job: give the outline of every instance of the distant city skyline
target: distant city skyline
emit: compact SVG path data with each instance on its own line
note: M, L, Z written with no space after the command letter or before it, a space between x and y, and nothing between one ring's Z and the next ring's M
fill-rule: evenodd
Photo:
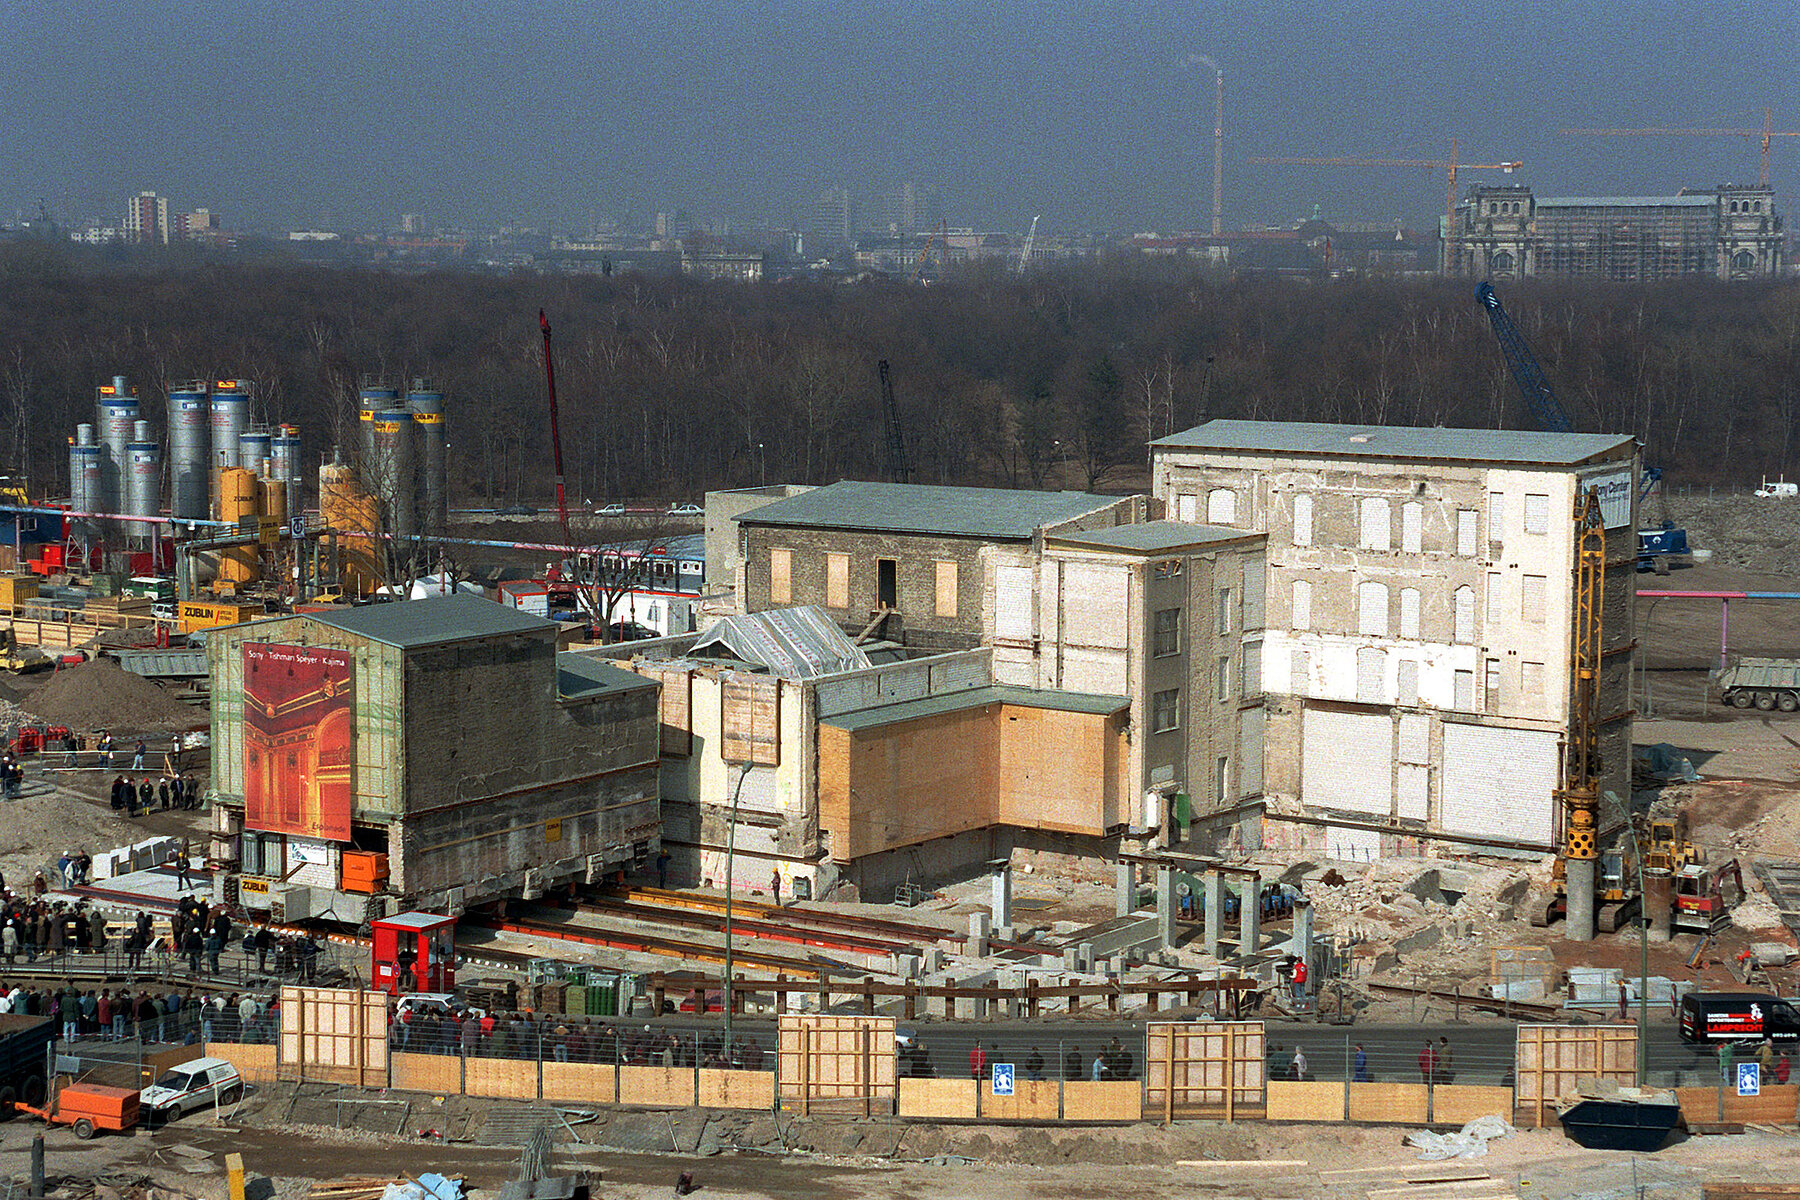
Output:
M836 186L867 197L912 181L936 191L953 224L1022 231L1041 213L1044 231L1207 230L1211 219L1212 59L1225 76L1223 220L1227 228L1289 223L1319 210L1346 222L1427 224L1443 211L1443 174L1424 168L1250 165L1251 156L1443 158L1456 137L1462 162L1524 161L1512 180L1553 195L1657 194L1757 179L1755 139L1564 136L1568 127L1757 127L1769 105L1778 129L1798 129L1800 9L1644 1L1605 5L1559 0L1530 11L1464 13L1412 0L1282 8L1216 0L1175 8L1133 0L1101 6L1027 0L952 0L901 8L810 0L679 5L628 0L604 13L564 0L329 5L298 14L198 0L155 21L92 21L78 8L38 6L11 17L12 97L0 134L0 215L34 216L41 200L60 221L114 220L122 198L153 189L184 209L210 209L241 229L395 226L406 212L441 227L585 228L596 219L642 223L679 208L707 222L801 226L819 195ZM1777 195L1800 191L1800 139L1783 138L1771 154ZM1499 182L1498 173L1468 171L1461 183Z

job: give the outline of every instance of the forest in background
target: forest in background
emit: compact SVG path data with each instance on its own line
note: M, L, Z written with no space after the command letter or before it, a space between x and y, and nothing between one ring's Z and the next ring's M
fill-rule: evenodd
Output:
M1145 441L1213 418L1532 428L1471 283L1444 280L1220 278L1144 262L1107 262L1017 274L968 268L929 288L883 280L731 284L669 278L344 271L268 263L207 262L160 270L106 268L38 243L0 245L0 464L27 474L34 495L67 495L67 441L77 421L92 421L96 386L129 375L162 437L167 388L193 378L250 380L256 420L300 425L311 465L336 444L351 447L358 386L428 376L447 396L453 494L459 502L541 503L550 497L551 459L537 311L545 308L554 326L569 491L577 499L696 498L708 488L887 477L886 434L876 361L889 360L915 482L1118 490L1144 485ZM1734 485L1796 471L1795 425L1800 394L1800 284L1692 281L1647 285L1516 282L1498 288L1579 430L1635 433L1675 485Z

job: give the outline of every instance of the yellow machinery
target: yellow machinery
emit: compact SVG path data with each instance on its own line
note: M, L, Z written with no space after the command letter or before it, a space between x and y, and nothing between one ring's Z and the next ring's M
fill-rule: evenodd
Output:
M377 501L362 485L353 467L329 462L320 468L320 513L323 524L331 530L380 530L381 523ZM338 550L341 560L338 566L339 589L346 595L366 596L384 583L380 556L371 538L344 537L339 540Z
M261 602L183 601L178 604L177 617L181 633L190 633L205 629L239 624L265 616L265 607Z

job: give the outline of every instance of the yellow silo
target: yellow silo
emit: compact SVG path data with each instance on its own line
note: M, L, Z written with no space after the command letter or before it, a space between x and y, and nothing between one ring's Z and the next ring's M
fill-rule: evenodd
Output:
M320 518L328 529L338 531L375 531L380 529L377 501L362 486L354 469L346 465L329 463L320 466ZM383 581L375 544L369 537L340 537L338 541L339 556L339 586L344 593L364 596L373 592Z
M247 520L249 529L255 530L260 514L258 481L253 472L240 468L222 468L219 475L220 519L230 527L241 528ZM230 548L221 555L218 576L219 582L237 588L255 582L260 575L257 548L251 545Z

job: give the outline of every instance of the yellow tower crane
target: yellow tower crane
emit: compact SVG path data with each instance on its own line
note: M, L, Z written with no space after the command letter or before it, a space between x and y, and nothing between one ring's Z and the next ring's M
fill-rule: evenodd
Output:
M1770 185L1770 165L1772 140L1776 138L1800 138L1800 132L1773 129L1772 110L1765 106L1763 123L1760 129L1650 127L1642 128L1575 128L1559 130L1562 135L1623 136L1738 137L1760 139L1760 165L1758 186L1766 188Z
M1558 792L1565 814L1563 857L1565 861L1567 937L1572 941L1590 941L1594 935L1597 884L1599 783L1602 768L1598 732L1598 711L1603 629L1602 612L1606 538L1597 487L1577 495L1574 517L1576 554L1571 640L1571 684L1570 713Z

